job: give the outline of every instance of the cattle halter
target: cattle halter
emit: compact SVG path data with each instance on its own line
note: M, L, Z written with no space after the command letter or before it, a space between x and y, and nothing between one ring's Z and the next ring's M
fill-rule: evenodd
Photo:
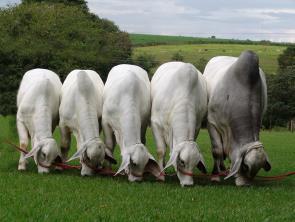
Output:
M255 176L255 177L260 179L260 181L276 181L284 179L289 176L295 175L295 171L290 171L292 172L288 172L277 175L271 176ZM62 163L54 163L48 168L53 167L60 167L63 169L76 169L80 170L82 166L78 165L70 165ZM115 173L111 170L105 169L96 169L95 172L100 174L101 175L110 176L114 176ZM206 174L194 175L192 172L192 176L194 176L210 178L213 176L226 176L228 173L228 171L224 172L220 172L222 173L212 175ZM26 154L29 152L8 141L5 141L5 143L13 147L19 151L25 154ZM173 176L176 174L167 174L162 173L158 176L166 175L167 176Z
M185 171L179 167L177 165L177 171L178 171L184 175L186 175L192 177L194 176L194 173L191 171ZM186 140L184 141L183 141L177 144L174 149L178 150L177 149L177 147L178 147L183 144L188 143L188 144L192 144L196 145L196 142L193 140ZM173 147L173 144L172 145Z

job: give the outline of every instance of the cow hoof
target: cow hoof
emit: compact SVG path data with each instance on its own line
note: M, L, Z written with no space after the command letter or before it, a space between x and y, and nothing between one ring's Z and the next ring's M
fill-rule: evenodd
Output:
M216 176L212 175L211 178L211 182L215 182L219 183L221 180L220 181L220 176Z

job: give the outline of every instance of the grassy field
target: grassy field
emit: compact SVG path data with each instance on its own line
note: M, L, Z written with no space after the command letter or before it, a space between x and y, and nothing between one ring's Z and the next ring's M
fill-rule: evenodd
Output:
M282 53L286 47L284 46L277 46L257 45L235 44L178 44L174 45L161 45L153 46L135 47L133 50L133 58L135 58L139 55L144 53L151 54L155 56L155 60L160 64L170 61L174 53L179 52L184 58L184 62L189 62L194 64L198 67L199 60L202 58L208 61L210 59L215 56L221 55L228 56L239 56L242 51L247 50L252 50L258 54L260 61L260 65L264 72L268 74L275 74L278 68L278 64L277 59L278 55Z
M0 150L0 221L131 221L294 221L295 215L294 203L295 199L295 179L291 177L281 181L269 182L256 181L254 186L243 188L235 187L232 180L215 184L203 178L195 179L196 185L190 188L181 188L176 178L170 176L165 183L156 182L152 177L141 183L129 183L126 177L114 178L96 176L91 178L81 178L78 171L72 170L65 172L53 172L47 175L39 175L31 159L27 172L17 172L17 166L19 154L9 146L1 143ZM261 136L272 164L272 170L268 174L260 172L264 175L273 175L288 171L295 170L294 153L295 135L287 132L262 132ZM13 118L0 117L0 137L1 141L7 138L17 143ZM206 129L201 131L197 141L204 155L208 169L211 170L212 164L209 139ZM147 134L148 147L154 152L155 145L149 130ZM55 136L59 142L58 131ZM119 157L117 148L116 156Z

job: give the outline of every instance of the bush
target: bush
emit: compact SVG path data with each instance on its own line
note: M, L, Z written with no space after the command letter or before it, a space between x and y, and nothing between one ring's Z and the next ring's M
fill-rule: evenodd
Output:
M291 66L279 71L278 75L267 76L268 92L268 106L266 114L264 118L263 124L264 124L266 128L271 128L274 126L280 126L285 127L290 120L295 118L295 66Z
M179 50L178 52L176 52L172 55L171 60L176 61L184 61L184 57Z
M138 55L134 60L133 62L134 64L139 66L146 70L149 74L150 73L152 68L154 68L159 64L156 59L154 55L145 53Z
M203 73L206 66L208 62L208 60L202 57L198 60L198 61L194 63L194 64L199 71Z
M278 61L280 69L284 69L289 66L295 66L295 46L289 46L291 47L287 47L284 51L283 54L282 54L278 57Z
M97 71L101 76L104 81L110 69L115 65L129 61L131 54L131 45L128 34L120 31L111 21L105 20L87 12L80 7L74 6L67 6L63 4L41 3L31 3L29 4L24 4L0 10L0 89L1 93L0 98L0 114L5 115L15 113L16 109L16 93L21 79L24 73L29 70L35 68L44 68L49 69L57 73L63 80L70 71L74 69L92 69Z

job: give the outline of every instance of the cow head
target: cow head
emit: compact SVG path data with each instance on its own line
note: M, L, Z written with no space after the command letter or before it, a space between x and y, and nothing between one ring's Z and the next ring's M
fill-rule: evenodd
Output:
M262 168L266 171L270 171L271 167L268 157L265 151L264 150L262 143L261 143L257 141L255 142L249 143L243 146L242 150L237 151L235 155L232 155L234 160L233 162L232 160L232 165L230 173L225 179L235 176L236 178L235 183L236 181L236 185L241 186L248 185L251 181L256 175L261 168Z
M152 174L156 177L159 178L161 171L159 166L153 157L148 151L146 147L142 144L137 144L127 147L123 147L122 152L122 162L116 174L116 175L122 172L123 170L128 176L128 180L132 182L137 181L141 181L145 172L148 172Z
M192 174L195 167L197 167L204 173L206 173L206 170L204 160L202 155L199 151L197 144L193 141L184 141L175 146L172 150L171 155L170 153L170 158L165 167L165 169L173 165L177 173L177 175L180 181L181 186L189 186L194 184L193 178Z
M38 172L41 173L48 173L49 171L49 167L55 162L61 162L61 154L56 142L53 138L46 138L36 143L32 149L29 153L25 155L25 158L34 157L34 160L38 168Z
M86 141L80 148L67 162L79 158L82 166L81 171L81 175L84 176L90 176L94 174L96 168L101 167L105 159L111 162L112 163L116 163L116 161L113 157L111 153L106 147L104 143L98 139L91 139L93 140Z

